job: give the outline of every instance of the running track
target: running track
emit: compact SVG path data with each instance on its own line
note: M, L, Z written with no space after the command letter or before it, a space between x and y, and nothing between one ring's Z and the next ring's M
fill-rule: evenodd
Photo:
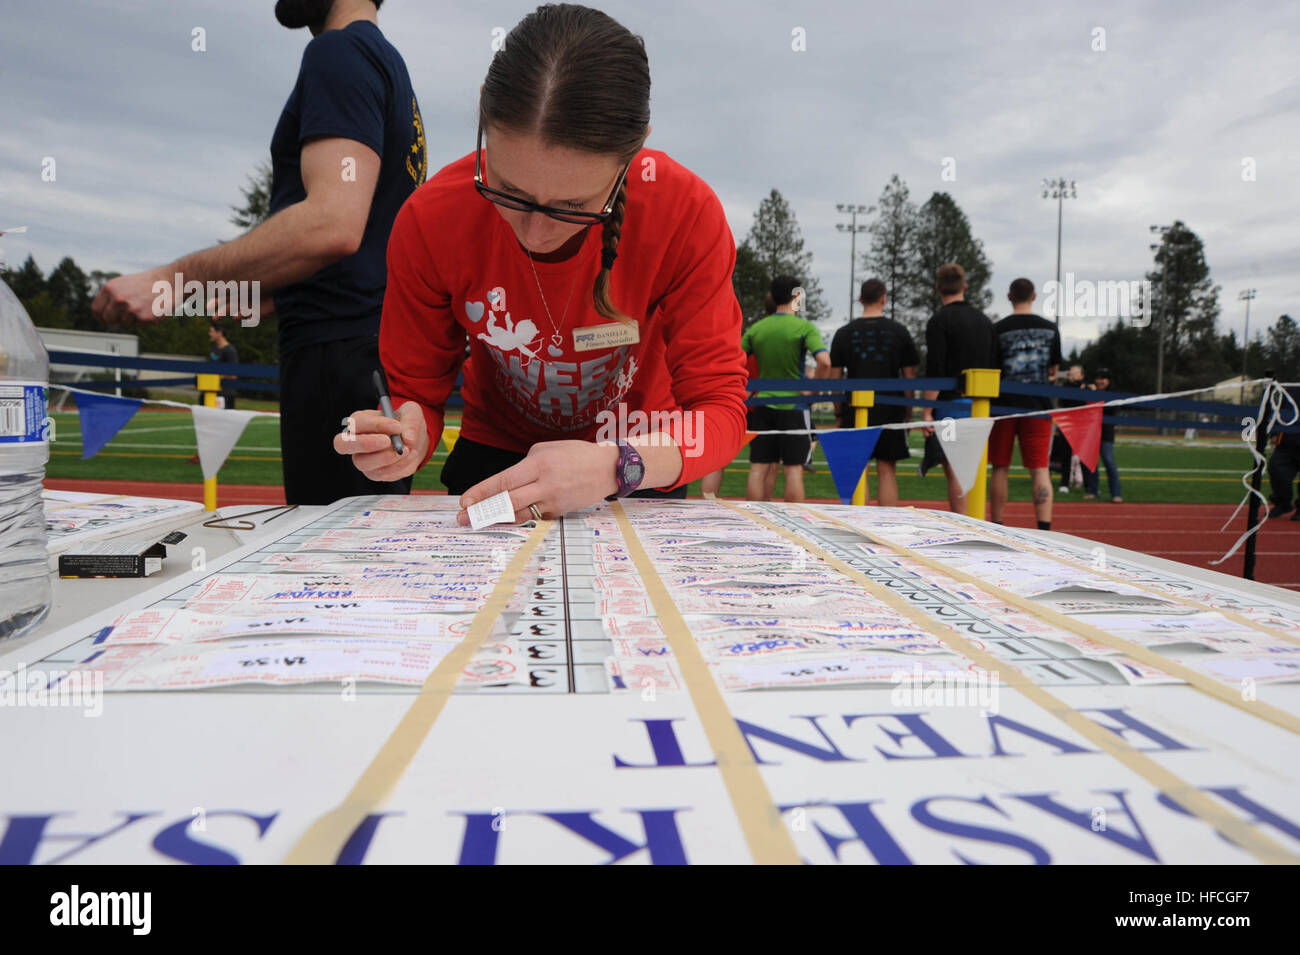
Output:
M1123 548L1215 570L1240 577L1244 563L1241 550L1225 563L1211 568L1210 562L1223 556L1246 526L1244 510L1226 532L1219 531L1234 506L1213 504L1116 504L1097 502L1057 502L1054 511L1053 530ZM1300 523L1285 518L1267 522L1257 535L1256 580L1300 591ZM201 485L169 482L46 479L48 488L191 500L202 500ZM221 484L219 488L219 505L284 504L283 488L278 486ZM1029 502L1013 502L1008 505L1007 524L1029 528L1035 526ZM912 502L918 506L942 508L946 502Z

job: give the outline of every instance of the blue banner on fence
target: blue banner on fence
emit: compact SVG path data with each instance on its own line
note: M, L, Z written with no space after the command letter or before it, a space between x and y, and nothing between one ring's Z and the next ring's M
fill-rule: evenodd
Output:
M76 397L83 445L82 458L87 459L96 455L120 430L134 415L142 404L141 400L105 395L94 395L79 393Z
M881 435L881 428L872 428L863 430L825 431L819 432L818 437L837 490L843 504L849 504L860 478Z

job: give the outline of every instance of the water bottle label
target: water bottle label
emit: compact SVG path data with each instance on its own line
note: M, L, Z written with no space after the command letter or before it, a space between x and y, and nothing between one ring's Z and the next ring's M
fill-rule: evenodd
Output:
M44 423L46 419L46 385L36 382L6 381L0 383L0 444L39 443L45 440Z

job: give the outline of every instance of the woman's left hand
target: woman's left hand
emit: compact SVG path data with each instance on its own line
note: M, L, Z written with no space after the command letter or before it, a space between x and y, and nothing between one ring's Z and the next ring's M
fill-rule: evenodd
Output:
M460 498L461 509L457 516L458 524L469 525L468 506L509 490L517 524L534 518L528 506L535 503L545 519L550 519L601 501L618 490L615 472L618 455L618 446L573 440L563 440L539 443L532 446L524 460L470 488Z

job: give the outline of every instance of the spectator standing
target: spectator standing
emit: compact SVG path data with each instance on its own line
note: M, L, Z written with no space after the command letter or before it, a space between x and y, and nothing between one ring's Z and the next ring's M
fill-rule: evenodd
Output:
M1060 475L1058 493L1066 493L1070 490L1074 456L1070 445L1060 430L1055 429L1052 446L1052 463ZM1078 364L1072 364L1067 371L1066 379L1062 387L1082 389L1085 385L1085 376L1083 367ZM1062 408L1078 406L1084 402L1061 398L1057 403Z
M862 283L859 299L863 314L836 331L830 351L831 378L836 379L843 375L849 379L896 378L914 378L919 359L913 339L905 326L883 316L887 301L886 286L881 280L872 278ZM876 461L878 500L879 506L898 506L898 497L896 470L897 462L910 457L906 430L887 427L882 430L871 456ZM904 406L875 404L868 411L868 426L898 423L908 420L911 409ZM853 409L847 402L841 412L841 427L854 427ZM901 395L910 399L913 392L907 391ZM871 496L868 482L867 497Z
M1271 437L1275 445L1268 464L1268 473L1270 484L1272 505L1268 515L1270 519L1283 517L1295 508L1294 494L1297 475L1300 474L1300 433L1276 433ZM1300 407L1300 387L1291 387L1286 390ZM1300 521L1300 509L1291 515L1290 521Z
M212 347L209 356L211 361L221 363L238 364L238 355L236 347L228 341L219 322L213 321L209 328L209 336ZM221 394L225 409L234 409L236 401L233 382L230 377L223 377L222 381Z
M1036 295L1032 281L1019 277L1011 283L1008 296L1014 312L994 325L1003 382L1049 385L1053 382L1061 361L1060 335L1057 326L1031 311ZM1018 439L1022 464L1029 471L1032 483L1032 496L1038 529L1050 530L1052 510L1052 483L1049 467L1053 422L1049 416L1037 417L1017 417L996 421L990 433L988 456L993 468L990 491L991 520L1002 524L1008 493L1008 479L1014 442ZM999 405L1030 411L1046 411L1051 407L1050 398L1004 394L997 399Z
M991 321L983 312L965 301L967 286L964 270L958 263L942 265L936 272L936 289L942 304L929 321L926 330L926 377L960 378L965 368L998 368L996 339ZM945 456L943 464L950 507L953 512L965 513L965 495ZM923 395L927 400L952 401L962 398L958 391L931 391ZM942 456L941 442L934 440L934 426L924 428L928 445L939 445L938 452ZM926 407L923 414L924 420L931 423L935 420L933 407Z
M1108 489L1113 503L1122 503L1120 479L1114 455L1115 427L1114 423L1103 423L1102 427L1099 458L1106 470ZM1089 469L1084 465L1083 470L1085 493L1085 499L1097 499L1099 492L1099 478L1098 471ZM1110 372L1104 368L1097 371L1094 383L1091 388L1097 391L1107 391L1111 385Z
M777 276L770 290L777 309L746 330L742 337L742 350L757 357L760 378L775 379L804 378L805 356L813 354L816 364L812 378L825 378L829 372L830 360L820 334L814 325L796 314L796 294L802 295L801 280L791 276ZM750 444L750 472L747 487L747 500L772 500L768 479L778 467L784 469L786 502L804 501L803 469L811 442L801 404L779 402L749 408L748 429L755 432L787 431L791 434L758 434ZM800 394L796 391L759 391L757 398L795 398Z

